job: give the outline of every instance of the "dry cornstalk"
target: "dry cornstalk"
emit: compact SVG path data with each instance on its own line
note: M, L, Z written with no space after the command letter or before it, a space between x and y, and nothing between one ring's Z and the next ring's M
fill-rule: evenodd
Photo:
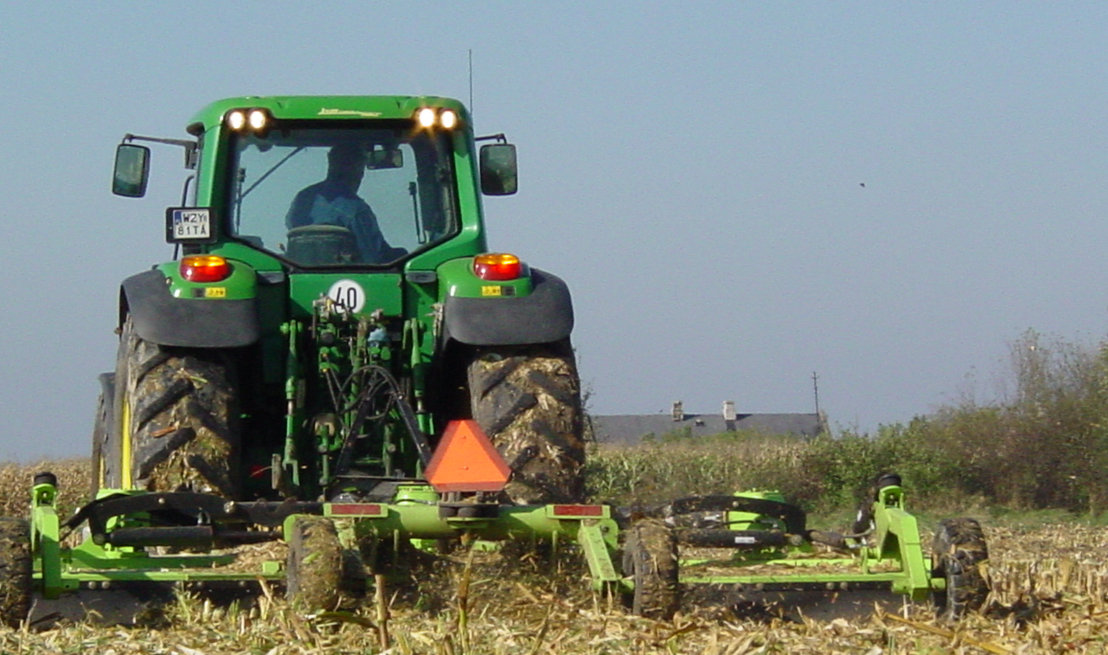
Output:
M881 617L903 624L908 625L917 629L937 635L953 639L957 638L964 643L997 655L1011 655L1012 651L1005 647L989 642L977 640L960 633L934 625L919 622L904 618L884 611Z

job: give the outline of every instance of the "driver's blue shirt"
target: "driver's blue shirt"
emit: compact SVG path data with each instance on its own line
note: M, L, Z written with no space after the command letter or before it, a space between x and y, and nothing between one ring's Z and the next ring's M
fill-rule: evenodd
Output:
M353 233L362 261L371 263L387 261L394 255L395 250L385 240L379 228L376 216L368 204L342 183L334 180L325 180L302 189L295 197L286 216L286 227L290 229L312 225L331 225L347 228Z

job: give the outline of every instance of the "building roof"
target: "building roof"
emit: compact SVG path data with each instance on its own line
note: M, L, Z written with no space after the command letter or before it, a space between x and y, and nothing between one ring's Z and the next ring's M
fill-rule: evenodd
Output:
M817 413L736 414L734 422L726 420L722 414L683 414L679 421L673 415L660 413L643 415L591 415L590 419L595 440L600 443L632 445L640 443L648 435L659 437L673 433L685 433L692 437L706 436L735 431L750 430L773 434L788 434L813 437L824 431L824 421Z

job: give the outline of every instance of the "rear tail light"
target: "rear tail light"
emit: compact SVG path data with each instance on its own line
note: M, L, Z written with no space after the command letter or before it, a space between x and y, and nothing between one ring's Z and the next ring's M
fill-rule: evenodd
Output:
M474 257L474 273L479 279L490 281L505 281L519 278L522 271L522 265L518 257L512 254L502 253L487 253Z
M231 275L231 265L223 257L212 255L192 255L182 258L179 269L182 277L187 280L194 282L217 282L225 279Z

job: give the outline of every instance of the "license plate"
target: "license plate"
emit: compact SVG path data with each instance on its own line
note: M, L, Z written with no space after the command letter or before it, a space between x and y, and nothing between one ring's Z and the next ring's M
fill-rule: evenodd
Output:
M194 208L192 209L173 209L171 215L171 221L172 239L177 240L205 240L210 238L212 234L211 227L211 216L208 208Z

